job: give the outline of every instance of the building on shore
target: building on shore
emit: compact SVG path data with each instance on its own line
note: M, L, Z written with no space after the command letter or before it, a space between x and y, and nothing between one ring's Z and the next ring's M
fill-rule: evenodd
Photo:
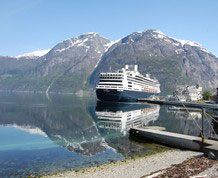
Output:
M168 96L169 100L186 101L197 101L202 99L203 98L202 95L202 87L198 86L200 85L192 86L183 86L179 85L181 86L177 86L177 88L175 92L174 91L173 96L169 97Z
M186 91L187 102L188 101L197 101L202 99L203 98L202 95L202 86L201 88L198 84L197 86L187 86Z

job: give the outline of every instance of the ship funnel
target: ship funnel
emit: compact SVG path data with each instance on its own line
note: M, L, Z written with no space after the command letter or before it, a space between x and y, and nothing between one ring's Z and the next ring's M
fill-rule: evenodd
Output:
M129 66L127 65L125 65L125 69L128 70Z
M137 72L138 70L138 65L134 65L134 71Z

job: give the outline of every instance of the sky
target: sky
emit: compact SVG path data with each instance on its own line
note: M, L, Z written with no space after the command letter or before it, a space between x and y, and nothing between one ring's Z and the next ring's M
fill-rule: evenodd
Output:
M171 37L198 42L214 55L218 56L218 0L0 0L0 56L14 56L33 51L53 48L57 44L68 38L76 37L87 32L96 32L107 39L116 40L137 31L142 31L150 29L157 29Z

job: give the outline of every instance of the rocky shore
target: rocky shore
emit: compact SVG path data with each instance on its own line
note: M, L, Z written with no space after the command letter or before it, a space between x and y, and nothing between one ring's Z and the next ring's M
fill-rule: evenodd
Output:
M200 158L204 155L198 152L178 150L174 149L176 150L171 150L160 153L155 154L147 157L144 157L122 161L117 162L98 166L79 170L68 171L61 173L50 175L44 176L48 178L65 177L90 178L100 178L104 177L111 178L120 177L130 178L137 177L135 178L146 177L161 177L165 177L173 174L173 171L178 173L180 170L184 172L184 171L194 169L191 165L200 165L198 166L194 166L196 169L192 172L199 174L208 168L212 167L213 165L217 166L218 163L215 161L211 161L205 158Z

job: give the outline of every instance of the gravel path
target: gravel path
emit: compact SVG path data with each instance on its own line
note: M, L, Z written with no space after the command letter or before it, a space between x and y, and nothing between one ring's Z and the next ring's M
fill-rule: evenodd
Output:
M190 151L172 150L170 150L165 152L149 156L150 157L139 158L122 162L118 162L113 164L106 165L102 165L98 167L86 168L88 169L77 171L79 172L73 171L66 172L64 173L60 173L55 175L47 176L45 177L66 177L73 178L71 177L84 178L100 178L104 177L109 178L139 178L145 175L148 175L159 170L164 169L169 167L173 164L178 164L191 157L196 156L202 155L202 153Z

